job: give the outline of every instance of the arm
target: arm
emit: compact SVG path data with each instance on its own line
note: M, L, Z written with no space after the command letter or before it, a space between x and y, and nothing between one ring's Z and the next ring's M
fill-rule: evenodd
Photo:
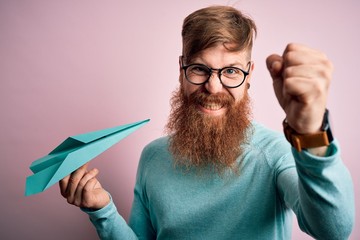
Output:
M286 204L290 206L297 215L300 227L317 238L326 239L346 238L350 234L353 224L354 204L352 182L349 173L341 161L337 143L332 143L331 145L310 149L302 149L299 153L293 148L293 153L296 163L296 172L284 171L279 175L277 184L284 197ZM274 54L267 58L267 65L273 80L274 91L278 100L286 115L287 122L298 134L315 134L321 129L333 68L332 64L323 53L299 44L288 44L282 56Z
M101 240L102 239L137 239L136 235L119 214L110 196L107 191L103 189L100 183L96 178L99 171L97 169L87 170L87 164L84 165L70 175L61 180L59 183L62 196L67 199L68 203L79 207L89 215L91 221L94 225Z
M94 211L91 209L82 208L83 211L89 215L91 221L95 227L100 239L107 239L111 240L122 239L126 239L133 240L138 239L136 235L132 229L128 225L124 219L120 216L117 210L115 205L111 199L109 204L103 208Z
M333 68L332 64L323 53L299 44L289 44L286 48L282 56L274 54L267 58L267 65L273 80L274 91L278 100L286 115L288 125L299 134L313 134L320 131L322 124L327 101L328 91L332 75ZM327 153L327 147L320 147L309 149L314 155L323 156Z
M305 232L317 239L347 239L352 231L354 220L354 195L351 177L348 171L341 160L338 145L336 142L329 146L329 156L325 157L320 157L313 155L307 151L298 152L293 148L293 154L296 164L296 170L292 169L288 169L281 172L278 176L277 181L277 185L286 205L292 209L297 217L300 228Z

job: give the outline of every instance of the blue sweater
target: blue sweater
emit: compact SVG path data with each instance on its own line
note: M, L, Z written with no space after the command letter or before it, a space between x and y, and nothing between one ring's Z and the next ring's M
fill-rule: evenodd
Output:
M159 138L146 146L140 159L134 193L134 199L129 224L119 215L113 202L102 209L93 212L87 211L101 239L204 239L208 240L237 239L291 239L292 211L296 214L300 228L317 239L347 239L351 232L354 222L354 197L352 181L348 171L340 159L339 148L336 142L330 146L329 157L315 157L304 151L299 153L292 149L282 134L271 131L254 122L252 139L245 145L245 150L239 162L240 174L235 174L230 171L222 176L204 173L200 174L195 171L186 171L174 166L172 155L168 150L168 137Z

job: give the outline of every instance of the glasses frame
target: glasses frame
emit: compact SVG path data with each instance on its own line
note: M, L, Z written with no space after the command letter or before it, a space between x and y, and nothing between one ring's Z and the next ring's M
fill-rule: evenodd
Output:
M203 64L201 64L195 63L184 66L183 60L183 56L180 56L181 62L181 67L184 71L185 78L186 78L189 83L196 85L202 85L207 83L215 72L216 72L219 79L222 85L227 88L237 88L241 86L245 81L246 77L249 75L251 66L252 61L250 61L246 64L249 65L248 71L246 71L240 68L236 67L230 67L230 66L222 68L214 69L216 68L211 68ZM240 84L239 84L235 86L228 86L222 82L221 75L222 75L221 72L226 69L228 69L229 68L239 70L244 74L244 77ZM204 82L200 83L195 83L191 81L188 77L186 73L186 70L190 67L195 65L205 67L205 69L208 69L209 76L208 77Z

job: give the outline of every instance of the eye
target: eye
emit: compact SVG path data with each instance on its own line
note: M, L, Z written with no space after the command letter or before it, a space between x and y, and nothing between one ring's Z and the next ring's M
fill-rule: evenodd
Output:
M224 70L223 68L222 74L226 76L230 76L234 75L239 74L240 71L238 69L234 68L225 68Z
M193 65L188 68L189 73L190 73L203 76L205 75L209 75L209 68L208 70L205 66L199 65Z

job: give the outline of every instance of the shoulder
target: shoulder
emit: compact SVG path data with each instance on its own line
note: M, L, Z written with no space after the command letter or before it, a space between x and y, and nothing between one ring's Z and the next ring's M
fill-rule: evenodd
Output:
M282 160L291 156L292 154L290 145L285 138L283 133L276 131L272 130L257 122L253 122L252 127L252 135L249 142L249 147L251 152L256 154L265 158L269 165L273 166L277 164Z
M287 142L283 134L283 133L270 129L263 125L257 122L253 122L252 125L252 143L256 144L263 147L266 146L274 144L288 143Z
M167 136L163 137L161 137L152 141L145 146L142 152L142 155L147 155L147 156L162 152L168 152L168 145L169 137Z
M171 159L171 155L169 151L169 138L170 137L166 136L165 137L161 137L152 141L146 145L142 151L139 164L139 167L142 168L146 167L149 163L154 164L158 164L158 163L163 161L166 159Z

